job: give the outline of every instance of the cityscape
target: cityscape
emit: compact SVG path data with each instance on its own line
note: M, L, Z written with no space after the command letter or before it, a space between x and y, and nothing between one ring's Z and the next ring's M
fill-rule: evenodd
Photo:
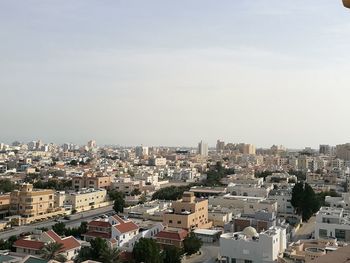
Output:
M273 145L269 148L257 148L254 144L217 141L215 147L208 147L208 143L201 140L196 147L181 148L173 147L154 147L142 145L134 147L108 146L99 146L95 140L90 140L84 145L69 143L58 145L37 140L24 143L17 141L10 144L0 143L1 208L0 215L1 255L12 262L37 258L49 260L82 262L92 260L119 262L158 262L163 259L172 262L293 262L327 262L329 254L333 258L349 252L347 245L350 240L350 143L333 146L322 144L317 150L310 147L298 150L289 150L282 145Z
M0 114L0 263L343 263L350 263L350 127L347 115L350 111L350 51L350 0L264 0L244 1L222 0L141 0L137 1L97 0L0 0L0 7Z

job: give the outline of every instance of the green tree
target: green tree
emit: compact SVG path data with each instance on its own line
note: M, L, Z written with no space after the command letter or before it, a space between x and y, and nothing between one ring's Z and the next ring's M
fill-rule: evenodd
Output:
M0 192L4 193L11 192L16 189L16 185L8 179L0 179Z
M82 247L79 252L76 258L75 257L75 262L78 263L80 263L90 259L91 261L93 257L92 255L92 251L90 247Z
M108 245L106 240L98 237L90 241L91 247L91 252L92 258L90 258L94 260L98 260L101 258L102 252L108 249Z
M306 183L300 182L295 184L293 188L292 193L291 203L295 210L296 214L300 215L302 216L302 220L307 222L311 217L311 216L319 210L320 206L320 202L314 191L310 185Z
M147 198L145 194L143 193L139 198L139 202L140 204L144 204L147 200Z
M106 263L118 263L120 262L119 257L120 251L116 248L113 249L109 248L105 248L102 252L100 258L101 262Z
M161 263L163 262L161 250L155 240L152 239L142 238L134 245L133 252L133 256L136 262L137 263L143 262L146 263Z
M184 247L184 251L187 255L191 255L197 253L200 249L202 246L203 242L192 232L184 239L183 243Z
M182 262L183 254L183 250L180 249L174 246L166 246L164 249L163 254L164 252L164 263L180 263Z
M52 226L52 230L57 233L57 234L61 236L64 235L65 235L66 231L65 224L62 222L58 222L60 223L57 223Z
M132 190L130 194L131 196L140 195L141 193L141 191L137 188L136 188Z
M56 243L49 243L45 245L41 252L43 258L49 260L55 260L60 262L64 262L66 261L66 257L64 255L60 254L59 254L63 247L63 244L55 242Z

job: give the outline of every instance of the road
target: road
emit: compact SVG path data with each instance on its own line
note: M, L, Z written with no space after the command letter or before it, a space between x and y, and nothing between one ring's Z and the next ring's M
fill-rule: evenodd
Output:
M304 222L302 227L298 229L298 230L295 235L293 239L293 241L296 241L302 239L309 239L312 234L315 230L315 216L314 216L310 218L308 222Z
M201 249L201 254L199 255L195 255L188 258L184 258L182 262L185 263L212 263L217 262L216 259L217 261L219 250L219 243L217 242L213 244L208 244L204 243Z
M113 212L113 210L112 206L107 206L105 207L96 209L79 213L72 215L70 220L62 220L68 228L69 227L78 227L82 221L90 221L95 217L106 213ZM4 231L0 233L0 239L7 239L11 236L15 235L17 236L21 234L22 233L31 232L36 229L45 227L46 228L51 228L54 224L58 223L52 219L46 221L40 222L33 224L15 227L9 230Z

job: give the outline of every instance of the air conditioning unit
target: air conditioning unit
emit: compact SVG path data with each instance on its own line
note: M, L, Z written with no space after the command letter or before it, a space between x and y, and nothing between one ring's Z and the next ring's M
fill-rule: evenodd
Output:
M347 8L350 8L350 0L341 0L343 1L343 5Z

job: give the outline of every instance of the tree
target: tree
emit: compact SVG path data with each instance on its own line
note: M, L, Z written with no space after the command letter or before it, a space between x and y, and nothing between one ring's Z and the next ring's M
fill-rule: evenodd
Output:
M102 252L100 258L100 260L104 263L116 263L120 262L119 257L120 251L116 248L113 249L109 248L105 248Z
M300 215L302 216L302 220L307 222L311 217L311 216L319 210L320 206L320 202L314 191L310 185L306 183L300 182L295 184L293 188L292 193L291 203L295 210L296 214Z
M147 198L145 194L143 193L139 198L139 202L140 204L144 204L147 200Z
M65 235L66 231L65 224L61 222L57 223L52 226L52 230L57 233L57 234L61 236L64 235Z
M166 246L164 249L164 262L169 263L181 263L182 261L183 254L183 250L180 249L174 246Z
M92 254L91 250L92 251L90 247L82 247L79 252L76 258L75 257L75 262L78 263L80 263L90 259L92 260L93 256L92 258Z
M101 258L102 252L109 248L106 240L98 237L98 238L93 239L90 241L91 247L91 252L92 258L90 258L94 260L98 260Z
M184 247L184 251L187 255L191 255L197 253L200 249L202 246L203 242L192 232L184 239L183 243Z
M151 239L144 238L140 238L138 242L134 245L133 252L133 256L136 262L137 263L143 262L146 263L161 263L163 262L160 248L159 247L155 240Z
M66 257L64 255L60 254L59 254L63 247L63 244L55 242L53 243L49 243L45 245L41 252L43 258L49 260L55 260L60 262L64 262L66 261Z
M16 185L8 179L0 179L0 192L4 193L11 192L16 188Z
M132 190L130 194L131 196L140 195L141 193L141 191L137 188L136 188Z
M117 199L115 200L114 201L113 208L116 213L122 213L124 209L125 204L125 200L123 199Z

